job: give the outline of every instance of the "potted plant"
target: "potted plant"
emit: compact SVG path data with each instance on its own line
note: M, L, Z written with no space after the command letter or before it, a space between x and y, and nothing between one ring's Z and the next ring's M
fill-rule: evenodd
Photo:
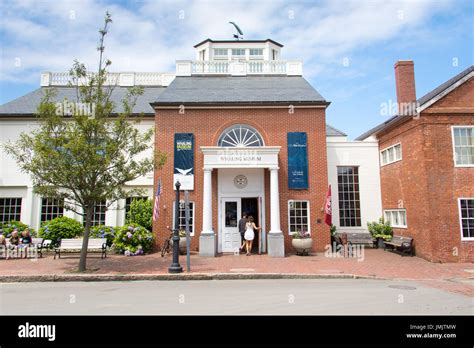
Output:
M179 235L180 239L179 242L179 246L180 254L182 255L186 254L187 247L186 240L186 231L182 229L180 230L179 231Z
M376 241L376 248L384 248L384 241L388 241L391 240L393 233L392 227L391 227L389 222L384 220L383 218L380 218L378 222L371 222L367 223L369 231L371 235Z
M296 251L297 255L309 255L309 251L311 250L313 243L310 233L305 231L302 228L301 230L292 234L292 244Z

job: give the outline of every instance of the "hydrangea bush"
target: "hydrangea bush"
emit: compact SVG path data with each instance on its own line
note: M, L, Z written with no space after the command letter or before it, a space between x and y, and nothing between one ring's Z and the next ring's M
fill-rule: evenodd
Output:
M129 256L139 255L151 251L154 243L154 235L149 231L143 227L137 224L131 223L133 224L128 224L118 229L116 236L114 240L114 247L117 252L122 253Z
M108 247L111 247L113 243L116 236L117 228L109 226L99 225L100 226L95 226L91 227L89 238L106 238L107 242L106 243Z
M0 224L0 229L4 232L0 232L6 237L4 238L10 238L12 232L16 229L18 230L20 236L21 236L21 232L25 230L25 229L29 229L31 237L35 237L36 236L36 232L34 229L29 227L28 225L23 223L19 221L11 220L13 221L2 223L4 224Z
M59 245L59 240L65 238L74 238L82 235L84 231L83 225L79 222L71 218L66 217L62 216L54 219L50 221L43 222L42 226L39 232L39 236L45 239L50 239L52 242L52 246L56 246Z

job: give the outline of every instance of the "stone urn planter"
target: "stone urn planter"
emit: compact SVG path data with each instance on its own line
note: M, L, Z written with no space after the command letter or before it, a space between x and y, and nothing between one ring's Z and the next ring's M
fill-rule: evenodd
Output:
M179 243L179 247L180 253L181 255L185 255L186 253L186 237L180 237Z
M311 238L293 238L292 241L292 246L295 248L297 255L302 255L300 256L308 255L311 250L313 243L313 239Z

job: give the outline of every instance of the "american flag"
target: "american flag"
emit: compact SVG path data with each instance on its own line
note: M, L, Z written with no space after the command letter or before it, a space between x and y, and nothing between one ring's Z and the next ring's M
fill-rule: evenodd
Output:
M160 198L162 192L161 183L161 178L158 183L158 185L156 193L154 207L153 216L153 220L155 221L159 218L159 214Z

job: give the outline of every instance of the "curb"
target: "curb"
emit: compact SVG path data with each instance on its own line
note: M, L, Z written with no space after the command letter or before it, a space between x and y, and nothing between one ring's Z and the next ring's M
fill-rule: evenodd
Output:
M29 282L74 282L78 281L91 282L118 281L168 281L185 280L189 281L194 280L247 280L270 279L364 279L385 280L386 278L348 274L305 274L283 273L194 273L188 274L185 273L181 274L102 274L98 275L84 274L63 274L41 275L18 275L0 276L0 283Z

